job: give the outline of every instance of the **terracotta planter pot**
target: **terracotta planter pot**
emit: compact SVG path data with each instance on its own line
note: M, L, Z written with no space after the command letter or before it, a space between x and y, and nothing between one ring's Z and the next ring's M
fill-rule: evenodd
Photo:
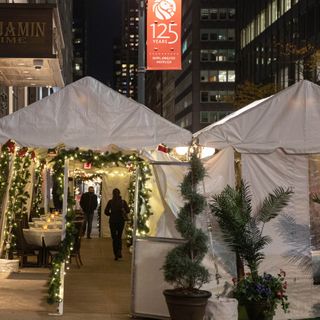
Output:
M247 313L249 320L271 320L273 319L273 315L267 314L264 312L266 311L268 307L267 304L266 304L262 302L250 302L245 305Z
M171 319L172 320L203 320L208 299L211 297L211 293L207 291L200 290L196 293L187 292L173 289L169 289L163 291L166 301Z

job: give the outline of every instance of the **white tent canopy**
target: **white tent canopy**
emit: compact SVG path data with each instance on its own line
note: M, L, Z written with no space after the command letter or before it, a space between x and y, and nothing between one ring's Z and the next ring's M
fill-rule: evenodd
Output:
M319 100L320 102L320 86L305 80L303 80L269 98L257 101L221 120L203 129L195 134L198 138L201 145L222 149L228 146L233 146L238 151L242 153L270 153L281 147L286 153L295 154L316 153L320 152L320 141L317 132L319 131L320 115Z
M183 146L190 144L192 137L190 132L175 125L158 115L143 105L129 99L94 79L90 77L85 77L67 86L58 92L34 103L29 106L0 119L0 143L4 143L9 139L13 139L21 146L51 148L61 144L68 148L80 147L101 150L105 150L109 145L114 144L121 148L128 149L155 148L158 144L163 143L170 147Z
M318 215L318 209L310 200L310 194L319 192L320 188L319 179L320 164L319 160L320 146L319 134L320 130L320 86L304 80L266 99L257 101L241 109L220 121L205 128L195 134L201 145L213 147L220 149L232 148L241 153L241 169L239 173L244 181L249 185L252 198L251 204L254 212L262 202L267 195L277 187L289 188L294 191L289 203L278 217L272 220L263 227L263 234L271 237L273 242L264 249L265 258L259 267L259 271L277 274L280 268L287 271L288 277L288 295L290 303L290 319L297 319L320 317L320 309L315 297L319 297L320 287L312 284L318 278L319 260L318 234L316 230L319 230ZM278 307L275 319L288 319ZM216 193L221 191L211 188Z

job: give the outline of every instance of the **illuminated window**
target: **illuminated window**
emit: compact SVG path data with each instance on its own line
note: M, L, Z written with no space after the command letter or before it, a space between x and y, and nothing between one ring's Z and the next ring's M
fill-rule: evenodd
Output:
M233 70L228 70L228 73L227 82L235 82L235 71Z
M219 19L222 20L226 20L227 18L227 9L221 8L219 10Z
M230 20L236 19L235 18L235 9L228 9L228 16Z
M235 17L235 9L233 8L202 8L200 12L200 19L203 20L226 20L228 19L233 20Z
M207 111L201 111L200 114L200 123L209 123L209 112Z
M201 70L200 73L200 82L235 82L235 71L233 70Z
M201 50L200 55L200 60L204 62L209 61L209 50Z
M201 29L200 32L200 37L201 41L234 41L235 39L235 29Z
M220 72L219 70L218 77L218 81L221 82L227 82L227 71L225 70L221 70Z
M209 18L209 9L201 9L201 17L200 15L201 20L208 20Z
M285 0L285 12L288 11L291 7L291 0Z
M200 73L200 81L203 82L208 82L208 75L209 77L208 72L208 70L201 70Z
M219 103L232 102L234 98L234 91L232 90L217 90L213 91L201 91L200 94L200 102L203 103Z
M200 111L200 123L213 123L220 120L230 113L231 112L217 111Z
M278 0L273 0L272 3L272 23L276 21L278 17L277 1Z

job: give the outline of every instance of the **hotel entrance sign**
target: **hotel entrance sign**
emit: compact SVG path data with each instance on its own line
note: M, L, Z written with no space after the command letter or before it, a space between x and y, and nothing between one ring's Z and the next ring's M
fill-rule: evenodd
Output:
M52 52L52 34L53 8L39 7L33 6L27 7L26 5L20 6L16 4L14 5L10 5L0 4L0 57L13 58L53 58L54 56Z
M181 70L181 0L148 0L147 7L147 70Z

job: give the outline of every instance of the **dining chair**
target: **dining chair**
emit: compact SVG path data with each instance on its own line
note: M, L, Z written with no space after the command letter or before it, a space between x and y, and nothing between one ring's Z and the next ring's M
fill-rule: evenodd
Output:
M28 263L28 257L35 256L37 257L37 266L40 266L41 259L42 247L39 247L35 245L28 244L25 239L23 233L23 222L22 220L18 220L17 222L16 220L16 226L14 230L14 232L16 239L16 244L15 253L20 259L20 265L23 269L24 266L30 265Z
M74 242L73 249L70 256L70 261L71 263L71 258L74 257L76 261L78 267L80 268L83 264L80 253L81 245L81 239L84 222L84 220L78 220L74 221L75 228L75 232L74 236L75 238Z
M28 221L29 219L27 214L23 214L21 222L22 224L22 228L29 228L29 221Z

